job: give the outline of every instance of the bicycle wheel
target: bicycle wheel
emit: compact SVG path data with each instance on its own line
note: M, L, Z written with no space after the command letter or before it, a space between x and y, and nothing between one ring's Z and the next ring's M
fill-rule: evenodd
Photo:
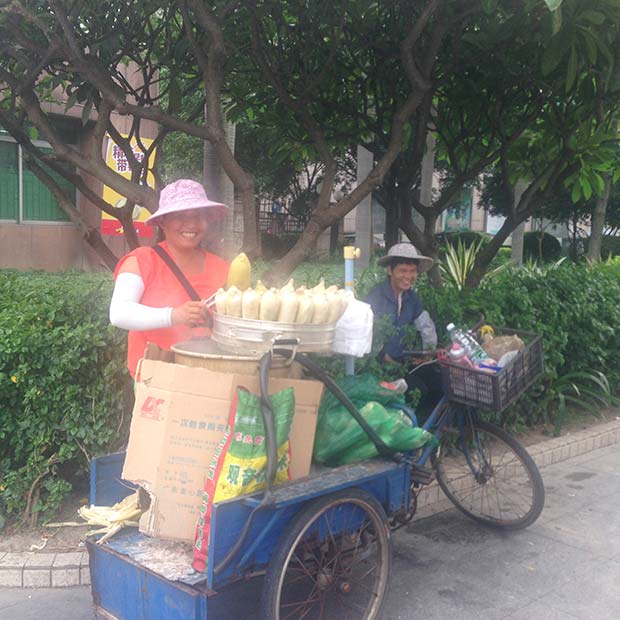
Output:
M391 551L390 534L385 513L382 507L372 495L359 489L348 489L316 500L304 507L291 523L275 550L266 573L262 601L262 616L269 620L310 619L369 620L379 617L390 580L391 564Z
M465 429L454 444L445 435L433 460L438 483L451 502L465 514L476 521L499 528L508 529L520 529L529 526L539 517L544 505L544 486L539 470L527 451L510 435L500 428L490 423L474 420L468 416Z

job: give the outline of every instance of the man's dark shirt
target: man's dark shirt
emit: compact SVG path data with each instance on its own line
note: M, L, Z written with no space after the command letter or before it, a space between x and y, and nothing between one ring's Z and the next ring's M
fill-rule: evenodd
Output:
M401 296L401 307L399 313L398 300L393 290L389 278L386 281L374 287L369 293L366 300L371 306L376 317L390 316L393 324L397 329L397 333L384 344L383 352L395 360L401 360L405 348L403 344L404 332L404 327L412 325L424 310L419 298L413 289L403 292Z

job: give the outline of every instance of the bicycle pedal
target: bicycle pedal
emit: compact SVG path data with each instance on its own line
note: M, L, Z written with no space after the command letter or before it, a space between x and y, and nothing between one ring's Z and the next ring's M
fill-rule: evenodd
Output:
M412 465L410 475L412 483L416 483L422 485L426 485L431 483L434 479L434 470L415 465Z

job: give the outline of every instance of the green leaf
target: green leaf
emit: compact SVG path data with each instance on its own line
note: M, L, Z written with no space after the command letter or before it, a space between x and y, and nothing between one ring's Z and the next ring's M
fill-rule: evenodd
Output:
M579 184L575 183L573 186L571 194L571 199L573 203L577 203L578 202L581 195L581 189Z
M591 198L593 192L592 191L592 187L590 183L586 177L581 177L579 180L580 185L585 199L588 200Z
M602 194L605 186L605 182L602 176L595 172L591 172L591 179L593 182L594 188L597 194Z
M543 54L541 67L544 76L548 75L558 66L568 49L569 41L562 33L553 36Z
M562 11L558 9L552 12L552 34L556 34L560 32L562 25Z
M481 4L483 11L488 15L492 15L495 10L497 6L497 0L482 0Z
M86 125L90 119L90 115L93 107L93 102L92 100L88 100L85 104L83 108L81 118L82 126Z
M567 68L566 84L565 85L566 92L570 91L575 82L577 74L578 64L577 52L574 46L572 45Z
M588 59L593 66L596 62L598 54L596 38L588 29L584 27L580 27L585 48Z
M614 57L608 45L603 41L601 37L596 37L596 41L598 48L601 53L605 58L610 65L613 65L614 61Z
M592 10L587 10L579 15L580 18L598 26L602 25L605 21L605 15L600 12Z
M75 92L68 97L65 107L65 112L72 108L74 105L77 99L77 93Z
M550 11L556 11L561 5L563 1L564 0L545 0L545 2L548 7Z

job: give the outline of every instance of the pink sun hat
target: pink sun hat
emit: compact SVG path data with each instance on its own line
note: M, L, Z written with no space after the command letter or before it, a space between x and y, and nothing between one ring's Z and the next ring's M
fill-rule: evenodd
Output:
M227 215L228 208L225 204L213 201L209 199L203 186L198 182L188 179L182 179L169 184L162 189L160 193L159 204L158 210L147 219L146 223L152 225L157 225L159 218L165 215L182 211L197 209L210 209L214 219L222 219Z

